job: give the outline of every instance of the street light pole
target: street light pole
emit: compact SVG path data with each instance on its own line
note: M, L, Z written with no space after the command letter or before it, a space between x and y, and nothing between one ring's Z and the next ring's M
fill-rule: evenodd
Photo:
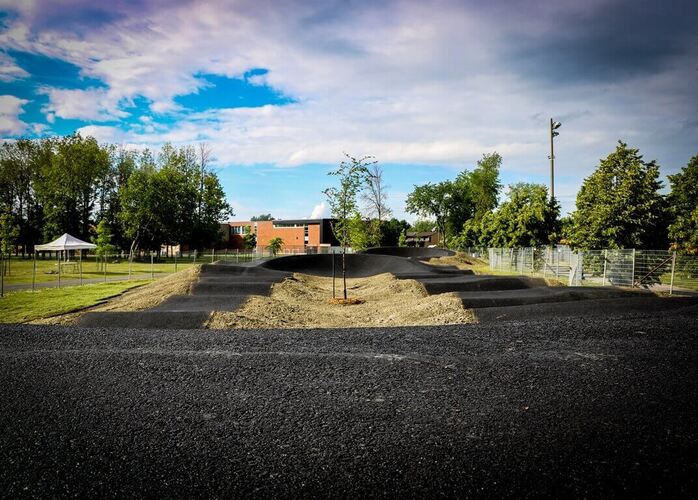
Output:
M555 199L554 190L554 162L555 158L554 153L554 137L558 136L559 132L556 131L561 125L561 123L554 121L552 117L550 120L550 153L549 157L550 161L550 194L551 202Z

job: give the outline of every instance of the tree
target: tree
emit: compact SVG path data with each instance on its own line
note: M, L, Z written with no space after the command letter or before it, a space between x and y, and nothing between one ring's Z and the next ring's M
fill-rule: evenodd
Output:
M414 232L432 232L436 228L436 224L433 220L422 219L417 221L409 228Z
M674 248L683 250L692 254L698 253L698 154L690 159L687 165L677 174L668 176L671 186L671 191L668 197L669 210L671 217L671 223L668 228L670 240Z
M276 238L272 238L269 242L269 248L271 253L275 256L281 249L284 244L283 238L279 237L274 237Z
M399 241L400 235L404 234L410 226L405 220L399 220L395 218L391 218L390 220L384 221L381 225L382 245L387 246L399 246Z
M453 185L450 181L444 181L437 184L428 183L420 186L415 186L413 192L408 195L406 202L406 208L407 212L417 215L427 217L434 217L437 230L442 237L442 242L445 246L447 242L446 223L448 211L451 205L450 202Z
M108 255L115 252L116 248L112 243L113 236L109 225L106 220L102 219L98 224L96 228L96 236L93 238L93 242L96 246L96 254L101 257L100 264L100 271L106 260Z
M13 216L7 208L0 213L0 254L3 256L7 255L9 257L16 240L19 235L19 226L14 223ZM6 266L2 273L9 274L10 271L9 259L3 259L3 266Z
M519 183L510 187L507 200L494 212L490 211L486 212L479 221L473 218L466 223L463 230L453 244L459 248L482 246L514 248L519 247L530 247L550 244L556 242L559 237L560 230L559 215L559 205L555 202L550 202L546 186L537 184Z
M372 231L373 221L367 221L363 219L359 213L356 213L350 222L349 226L351 246L354 251L364 250L373 244L372 236L373 237Z
M495 209L497 205L499 193L502 187L499 181L499 173L502 161L502 157L496 152L488 154L484 154L482 158L477 162L477 166L470 175L470 190L473 206L474 204L474 218L479 221L486 213Z
M382 226L383 220L391 215L391 210L387 205L388 196L386 191L388 187L384 182L383 177L383 169L375 163L367 168L366 188L362 193L361 197L365 205L365 213L374 220L369 224L368 241L368 246L379 246L383 245Z
M616 150L601 162L594 173L585 179L577 196L576 210L572 215L572 225L569 236L570 244L578 248L657 248L667 246L665 201L659 192L662 186L659 176L659 167L655 161L645 162L637 149L630 148L620 140Z
M243 239L244 249L252 249L256 247L257 242L256 238L256 234L252 232L250 226L245 226L245 234Z
M270 214L262 214L258 216L252 216L250 220L254 222L255 221L272 221L276 219Z
M406 247L407 245L406 238L406 234L407 233L403 232L401 233L400 233L397 246L402 247Z
M351 243L351 223L358 211L356 198L368 175L368 167L374 164L372 157L366 156L358 159L345 153L346 160L342 161L338 169L328 173L339 178L339 187L328 188L323 191L329 203L333 220L331 224L333 232L342 247L342 268L344 301L347 299L346 274L346 249Z

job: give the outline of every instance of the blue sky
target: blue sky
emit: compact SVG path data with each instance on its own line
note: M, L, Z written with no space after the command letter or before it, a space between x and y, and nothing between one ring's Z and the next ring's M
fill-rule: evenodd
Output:
M420 1L260 0L252 2L116 1L103 4L81 0L17 2L0 1L0 133L5 140L78 132L130 148L159 147L165 140L176 145L208 143L237 219L270 212L277 217L294 218L328 214L321 193L333 180L327 176L346 152L355 156L374 155L384 168L394 215L405 217L403 200L414 184L454 178L460 170L473 167L482 154L497 150L504 157L503 182L548 182L548 121L551 116L563 122L556 144L556 192L565 212L572 210L580 183L621 139L640 149L647 159L658 159L664 175L678 171L698 149L698 6L689 0L671 2L622 0L556 1Z

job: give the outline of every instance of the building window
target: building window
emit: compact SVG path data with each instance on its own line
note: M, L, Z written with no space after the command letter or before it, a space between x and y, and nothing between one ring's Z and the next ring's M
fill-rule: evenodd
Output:
M232 231L231 229L232 234L237 235L244 235L247 233L246 228L246 226L232 226Z

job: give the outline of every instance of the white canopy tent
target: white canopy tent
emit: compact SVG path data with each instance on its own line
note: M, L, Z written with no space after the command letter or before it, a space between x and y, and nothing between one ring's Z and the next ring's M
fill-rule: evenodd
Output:
M41 245L36 245L34 254L33 285L35 281L36 269L36 255L38 251L52 251L61 252L66 251L76 250L80 250L79 270L80 272L80 281L82 284L82 250L96 249L96 245L83 241L66 233L51 242ZM60 254L59 252L58 267L58 283L60 288L61 278L61 271Z

